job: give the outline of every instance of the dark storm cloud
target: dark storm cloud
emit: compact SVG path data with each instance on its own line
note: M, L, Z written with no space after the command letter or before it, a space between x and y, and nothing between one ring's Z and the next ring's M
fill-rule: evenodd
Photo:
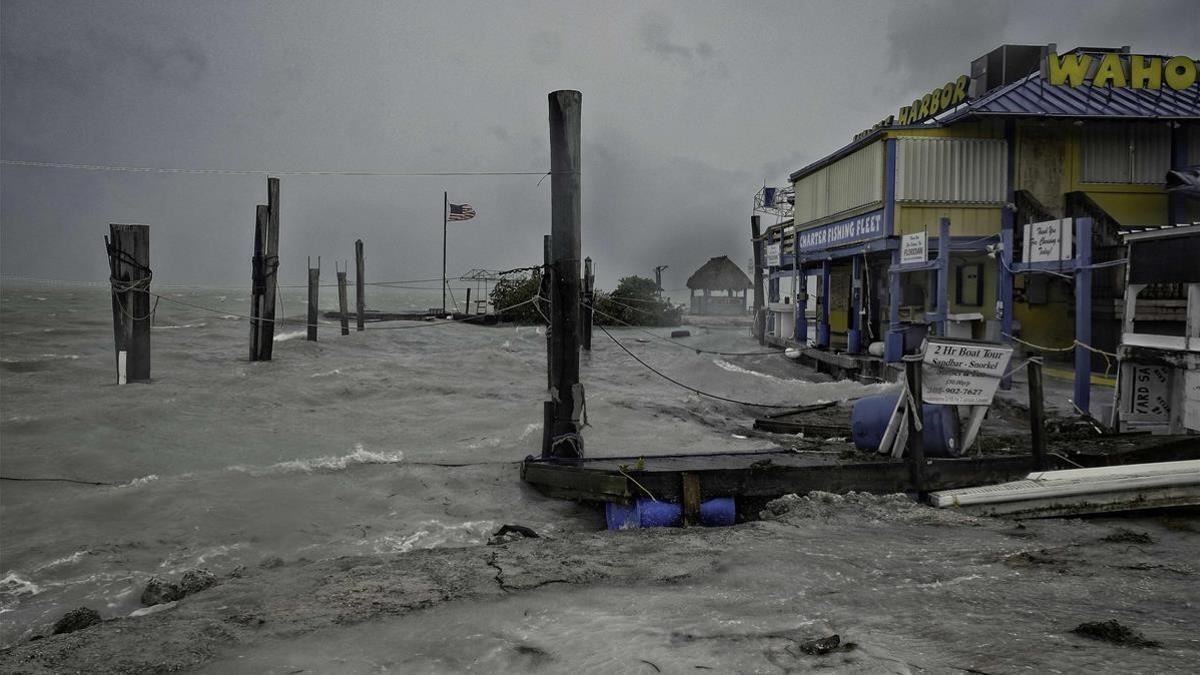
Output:
M910 85L933 87L940 77L945 79L947 70L962 69L959 45L969 45L968 49L982 54L1006 32L1010 16L1010 4L1006 2L966 2L951 0L921 0L920 2L892 3L887 24L887 37L891 55L890 70L901 75L899 85L906 88Z
M711 43L702 40L690 45L672 40L673 25L667 17L658 13L647 13L638 18L638 36L644 49L668 62L682 66L697 74L710 74L722 77L728 75L728 66L717 57L717 50Z

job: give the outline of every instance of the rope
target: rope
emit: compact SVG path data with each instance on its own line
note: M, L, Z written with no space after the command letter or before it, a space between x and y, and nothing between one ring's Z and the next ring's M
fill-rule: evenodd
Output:
M110 277L110 284L113 296L121 313L133 321L143 321L154 317L159 301L157 297L146 315L141 317L135 316L124 304L122 297L125 293L138 291L158 296L148 290L152 275L128 282Z
M722 356L751 356L776 355L780 352L776 350L753 352L727 352L697 348L657 334L635 325L631 324L598 309L593 305L592 310L597 313L625 326L639 330L661 341L693 351L698 354L708 354Z
M115 486L119 483L104 482L100 481L91 481L67 478L55 477L26 477L0 476L0 480L19 482L62 482L76 484L100 486Z
M776 409L792 409L796 406L765 404L744 401L706 392L679 381L671 377L651 366L636 355L618 340L602 325L596 325L603 333L628 355L644 367L664 379L678 386L701 396L736 404L753 407Z
M1087 350L1094 353L1099 354L1105 359L1106 365L1106 377L1111 370L1112 364L1110 358L1115 359L1119 358L1117 354L1105 351L1082 342L1075 338L1071 344L1065 347L1047 347L1022 340L1006 333L1001 333L1001 335L1027 347L1045 352L1065 352L1070 351L1078 347L1082 347Z

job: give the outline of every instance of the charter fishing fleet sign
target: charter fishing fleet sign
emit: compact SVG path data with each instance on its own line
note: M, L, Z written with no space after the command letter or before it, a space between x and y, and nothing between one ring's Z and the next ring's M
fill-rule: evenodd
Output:
M880 210L802 231L797 233L798 250L803 251L823 250L831 247L879 238L886 236L882 212Z
M1012 348L1001 344L939 338L927 338L923 357L922 374L922 398L925 403L958 405L990 405L1011 358Z

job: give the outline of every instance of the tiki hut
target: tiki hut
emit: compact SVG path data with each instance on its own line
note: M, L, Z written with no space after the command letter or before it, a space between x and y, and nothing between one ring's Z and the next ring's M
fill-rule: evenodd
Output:
M747 297L747 290L753 288L751 279L732 261L726 256L718 256L710 259L689 278L686 284L690 291L691 314L704 314L739 315L746 313ZM726 291L724 296L711 295L715 291ZM702 291L702 295L698 296L696 291Z

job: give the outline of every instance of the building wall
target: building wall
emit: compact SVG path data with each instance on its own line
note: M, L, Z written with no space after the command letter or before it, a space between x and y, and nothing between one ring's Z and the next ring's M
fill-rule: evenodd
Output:
M932 236L937 236L940 220L944 217L949 218L951 223L951 236L983 236L999 233L1001 226L1001 209L997 207L976 207L946 204L936 205L905 205L897 205L895 223L896 235L925 231Z
M813 227L862 211L878 208L883 198L883 142L875 142L795 182L795 203L793 218L800 228Z

